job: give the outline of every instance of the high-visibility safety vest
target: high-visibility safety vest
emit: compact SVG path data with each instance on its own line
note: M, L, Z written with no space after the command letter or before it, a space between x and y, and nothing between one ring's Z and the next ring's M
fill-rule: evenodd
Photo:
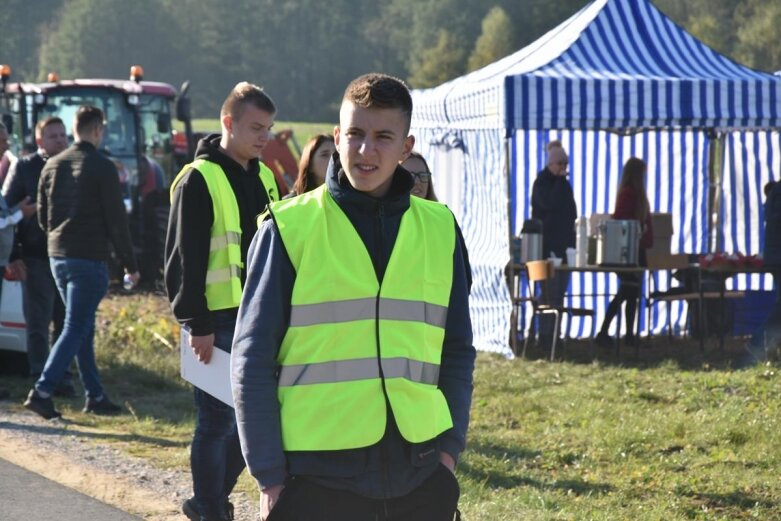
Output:
M371 446L380 440L386 430L386 395L401 435L412 444L429 440L453 426L447 402L438 385L444 335L453 276L453 255L456 242L454 217L444 205L413 197L401 220L399 231L381 285L377 279L370 255L354 227L324 186L296 197L268 206L297 275L292 294L289 326L278 353L280 368L278 382L283 448L288 451L317 451L350 449Z
M239 209L234 192L221 166L216 163L201 159L197 159L183 168L171 183L170 194L172 200L175 187L185 173L191 169L199 170L206 184L211 198L214 214L214 218L211 229L210 248L207 269L205 291L208 309L212 311L239 307L242 292L241 275L243 264L241 257L241 229ZM270 202L279 200L276 182L273 173L267 166L260 162L259 177Z

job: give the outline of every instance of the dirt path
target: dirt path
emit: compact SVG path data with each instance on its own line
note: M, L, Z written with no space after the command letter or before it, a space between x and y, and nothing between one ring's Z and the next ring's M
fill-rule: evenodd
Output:
M119 449L93 442L94 430L62 420L45 421L27 412L15 411L9 402L0 402L0 457L54 481L150 521L187 520L180 510L182 501L189 497L191 488L189 472L177 470L158 470L144 460L123 454ZM253 507L245 494L235 494L230 497L236 507L236 520L253 520Z

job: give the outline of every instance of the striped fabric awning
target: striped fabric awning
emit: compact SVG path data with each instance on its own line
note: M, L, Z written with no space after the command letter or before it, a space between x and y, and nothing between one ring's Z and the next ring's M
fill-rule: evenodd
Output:
M689 34L661 12L648 0L596 0L527 47L484 68L433 89L416 91L414 126L437 127L446 122L448 127L469 128L542 129L711 128L753 129L781 126L781 77L745 67L716 52Z

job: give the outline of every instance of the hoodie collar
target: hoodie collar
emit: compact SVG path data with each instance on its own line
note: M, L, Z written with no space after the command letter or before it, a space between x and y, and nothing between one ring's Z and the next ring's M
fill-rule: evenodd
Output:
M258 175L259 167L259 159L252 159L249 163L248 168L246 169L230 157L220 148L221 134L214 133L204 137L198 143L195 155L195 159L204 159L217 164L226 172L247 173Z

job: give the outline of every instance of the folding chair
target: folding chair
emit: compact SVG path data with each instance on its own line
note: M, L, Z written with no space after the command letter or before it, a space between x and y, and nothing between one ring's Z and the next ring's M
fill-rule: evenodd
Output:
M589 309L577 308L551 304L547 282L554 277L554 271L553 263L548 260L526 262L527 276L530 296L526 298L532 305L532 324L525 338L522 356L524 356L531 336L534 318L538 315L554 315L554 329L551 347L551 361L555 360L555 352L560 330L562 314L568 313L572 316L589 317L594 321L594 311ZM540 291L536 291L538 283Z

